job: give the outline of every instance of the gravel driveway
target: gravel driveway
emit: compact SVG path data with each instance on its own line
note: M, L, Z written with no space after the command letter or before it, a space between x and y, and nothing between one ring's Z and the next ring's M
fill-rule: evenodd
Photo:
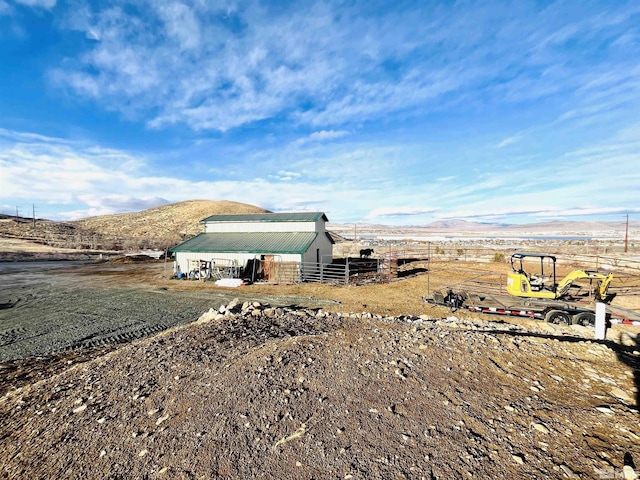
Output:
M323 301L291 296L262 296L248 295L233 289L222 292L175 292L143 285L114 288L86 275L88 270L97 272L115 268L119 270L134 269L135 265L119 265L115 267L103 264L90 265L85 262L17 262L13 263L0 263L0 362L80 348L117 344L152 335L168 328L194 321L211 308L216 309L236 298L244 301L249 299L280 306L314 304L321 307Z

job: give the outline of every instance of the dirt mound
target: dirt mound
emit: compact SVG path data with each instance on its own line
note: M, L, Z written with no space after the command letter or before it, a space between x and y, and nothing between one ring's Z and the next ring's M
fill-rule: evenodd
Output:
M621 475L625 459L638 461L638 413L633 391L633 354L576 337L536 334L514 325L489 322L329 313L314 309L272 308L249 302L213 310L196 322L126 346L37 383L8 393L0 399L2 476L6 478L187 478L350 479L429 478L603 478L601 474Z

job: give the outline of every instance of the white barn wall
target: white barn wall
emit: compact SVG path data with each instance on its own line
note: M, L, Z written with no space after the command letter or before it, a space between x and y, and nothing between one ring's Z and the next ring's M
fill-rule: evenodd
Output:
M317 222L215 222L205 223L205 232L210 233L259 232L307 232L320 231L324 232L324 220Z
M308 263L322 262L323 263L331 263L332 257L333 245L324 233L317 236L303 256L303 262ZM319 255L317 254L319 249Z

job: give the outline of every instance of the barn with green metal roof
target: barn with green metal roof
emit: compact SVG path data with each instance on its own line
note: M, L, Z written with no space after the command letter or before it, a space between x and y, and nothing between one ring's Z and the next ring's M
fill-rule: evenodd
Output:
M325 227L328 220L323 212L294 212L292 213L274 213L213 215L202 220L203 232L170 249L174 256L174 270L177 275L192 273L195 269L201 272L208 269L207 276L213 271L233 271L243 276L248 268L260 268L266 280L276 281L274 272L285 270L281 266L287 265L287 271L291 272L292 265L313 264L322 265L332 263L333 241Z

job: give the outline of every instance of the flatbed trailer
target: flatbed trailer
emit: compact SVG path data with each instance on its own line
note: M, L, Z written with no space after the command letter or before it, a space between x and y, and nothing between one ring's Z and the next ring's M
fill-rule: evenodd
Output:
M497 315L515 316L541 320L558 324L595 326L595 302L586 303L568 300L516 297L509 295L494 295L462 290L455 292L451 289L442 291L436 292L430 297L423 297L423 301L430 304L449 307L452 311L463 309L475 312ZM612 324L624 324L640 326L640 313L617 306L606 305L606 320Z

